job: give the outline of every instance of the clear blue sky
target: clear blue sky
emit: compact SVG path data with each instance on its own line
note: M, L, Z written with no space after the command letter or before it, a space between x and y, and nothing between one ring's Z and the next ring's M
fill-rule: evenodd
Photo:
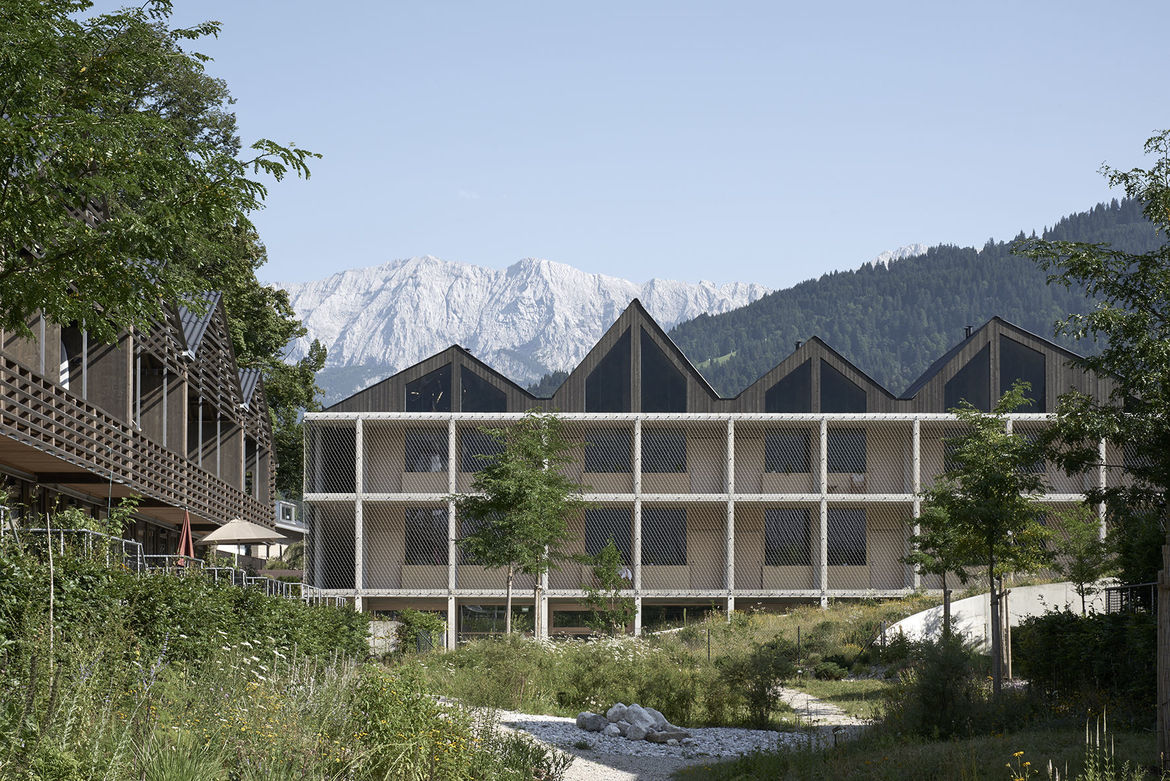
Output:
M914 242L975 244L1034 228L1113 196L1096 170L1103 161L1125 168L1142 163L1140 145L1154 131L1170 125L1168 29L1170 5L1164 2L801 3L759 2L327 2L176 0L176 21L222 20L222 35L197 47L215 58L208 68L232 88L244 141L267 136L322 152L310 182L289 181L273 187L268 208L255 217L271 255L262 279L304 282L346 268L424 254L496 267L533 255L639 281L653 277L751 281L777 287L861 263L883 250Z

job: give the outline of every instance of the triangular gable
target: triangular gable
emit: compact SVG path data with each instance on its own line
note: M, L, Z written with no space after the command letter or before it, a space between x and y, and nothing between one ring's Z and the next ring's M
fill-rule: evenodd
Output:
M900 400L912 400L929 384L942 376L949 378L963 368L970 359L970 352L977 347L981 349L983 345L992 342L992 332L996 331L1001 334L1015 335L1027 341L1036 342L1043 350L1057 354L1069 361L1081 359L1083 356L1067 348L998 316L994 316L959 342L929 366L900 396Z
M629 330L631 342L640 339L643 328L659 347L670 362L712 400L719 399L718 395L702 375L644 307L639 300L635 298L575 367L571 371L551 397L554 407L569 396L580 396L583 400L586 379L606 356L618 340ZM639 367L631 365L634 372L639 371Z
M828 363L846 378L868 393L873 390L881 399L892 402L895 398L891 392L817 336L813 336L808 340L802 342L783 360L734 397L743 411L757 411L763 409L763 399L769 389L809 361L828 359Z
M250 406L254 393L258 386L260 381L262 372L257 368L238 369L240 385L242 396L242 403L246 406Z
M216 387L229 391L235 404L244 404L244 394L221 293L209 294L209 304L207 313L200 317L189 310L183 313L184 306L180 308L180 317L184 327L184 335L188 340L188 354L192 360L191 369L205 381L203 392L208 393ZM211 341L215 343L220 351L226 354L227 361L216 361L208 352Z

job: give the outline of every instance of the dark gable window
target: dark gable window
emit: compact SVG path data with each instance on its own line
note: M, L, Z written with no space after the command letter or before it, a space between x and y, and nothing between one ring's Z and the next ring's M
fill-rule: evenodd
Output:
M585 379L585 412L631 412L631 336L628 328Z
M448 523L447 510L440 508L407 507L405 511L404 565L448 565Z
M477 472L484 468L491 457L498 455L503 452L505 446L484 432L475 429L460 432L460 470L465 473Z
M867 411L866 391L850 380L830 364L822 359L820 363L821 373L821 386L820 390L821 412L830 413L863 413Z
M765 513L765 541L764 562L765 566L811 566L811 511L807 508L766 508Z
M644 428L642 434L642 473L681 473L686 471L686 438L684 432L673 430L657 430Z
M462 388L461 393L461 410L465 412L507 412L507 404L505 392L497 388L465 366L461 366L460 376Z
M623 429L598 429L585 432L584 471L594 473L631 473L631 432Z
M989 411L991 407L990 392L990 344L987 344L944 385L944 408L948 410L957 408L961 400L965 400L978 410Z
M849 508L829 508L827 516L827 565L832 566L864 566L866 562L866 513L865 509Z
M448 435L446 431L407 430L405 434L404 449L404 471L412 473L423 472L447 472L448 450Z
M810 446L811 440L809 431L772 431L765 434L765 443L764 466L765 472L774 473L810 473Z
M686 412L687 389L684 375L670 362L656 341L642 328L641 333L641 408L643 412Z
M451 365L447 364L405 385L405 412L450 412L452 408L451 403Z
M812 406L811 360L807 360L801 365L774 384L765 392L765 413L804 413L811 412Z
M1045 355L1040 352L1005 336L1001 335L999 344L1000 348L1000 395L1007 392L1017 379L1030 383L1030 389L1024 394L1033 401L1015 410L1022 413L1046 412L1046 404Z
M686 511L682 508L660 508L644 506L642 512L642 535L641 564L647 565L686 566Z
M826 438L827 452L827 473L853 473L858 474L866 472L867 448L866 433L865 429L828 429Z
M632 513L631 508L600 507L585 510L585 521L586 553L591 556L597 556L611 538L621 555L623 563L628 565L631 561Z

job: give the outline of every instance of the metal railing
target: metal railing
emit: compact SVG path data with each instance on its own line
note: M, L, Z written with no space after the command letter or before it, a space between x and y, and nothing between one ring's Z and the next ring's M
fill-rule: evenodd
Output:
M1157 584L1153 582L1146 583L1112 586L1105 588L1105 613L1145 612L1154 613L1157 607Z
M299 600L316 605L344 606L349 603L345 597L323 594L322 590L301 582L283 581L261 575L252 575L246 570L209 563L202 559L172 554L145 554L142 543L87 529L55 528L22 528L0 523L0 543L11 536L23 546L34 551L43 551L50 547L58 556L73 550L94 561L102 561L108 566L121 566L136 573L162 572L178 576L197 574L215 583L258 590L269 596ZM0 507L0 518L7 516L7 509Z

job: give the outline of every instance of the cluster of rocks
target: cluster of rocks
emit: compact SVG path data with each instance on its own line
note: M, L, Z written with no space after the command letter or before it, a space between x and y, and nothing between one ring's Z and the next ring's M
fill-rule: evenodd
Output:
M619 702L612 706L604 715L591 712L580 712L576 718L576 726L585 731L598 732L611 737L621 736L632 741L646 740L650 742L671 745L677 745L692 738L690 733L669 723L662 713L653 708L634 704L627 706Z

